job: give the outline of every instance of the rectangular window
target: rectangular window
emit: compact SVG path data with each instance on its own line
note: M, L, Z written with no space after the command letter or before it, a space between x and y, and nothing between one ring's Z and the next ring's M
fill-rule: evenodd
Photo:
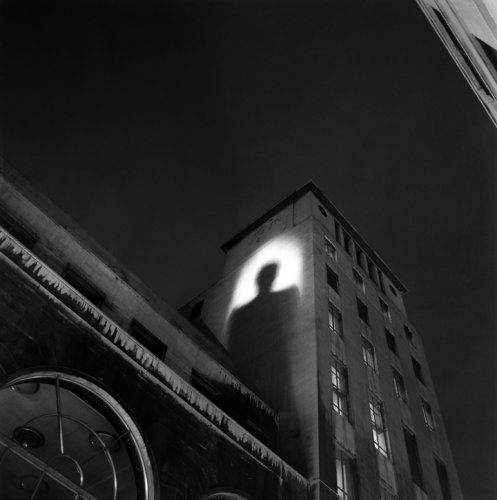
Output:
M335 220L334 224L335 230L335 235L336 241L340 244L342 244L342 230L340 224Z
M379 302L381 311L386 320L390 321L391 323L391 317L388 304L385 302L380 298L379 297Z
M363 292L365 292L365 289L364 280L360 273L354 269L353 270L353 274L355 285Z
M364 264L363 262L364 254L360 248L356 245L356 261L359 266L364 269Z
M207 379L194 369L192 369L191 376L191 385L210 400L216 402L220 394L214 385L210 383Z
M368 258L367 259L367 266L368 274L370 278L373 282L377 283L377 281L375 273L375 267L372 261Z
M27 229L19 222L4 211L0 208L0 226L4 228L6 231L23 245L29 249L33 247L37 241L37 237Z
M417 379L424 384L424 378L422 373L422 369L420 363L415 359L411 356L411 359L414 373Z
M428 402L423 399L422 400L422 408L424 420L426 425L430 430L434 430L435 426L434 425L434 420L432 411L431 407Z
M327 255L335 261L337 260L337 252L335 247L331 241L327 238L325 236L325 250Z
M403 376L397 371L398 370L393 369L393 379L395 392L397 397L406 402L407 402L407 393Z
M377 450L386 457L389 457L388 439L384 414L383 406L382 402L375 397L371 395L369 403L371 423L372 423L373 439L374 445Z
M374 347L368 340L362 337L362 346L363 360L366 365L376 371L376 365Z
M414 344L414 335L412 331L405 325L404 326L404 330L406 338L413 346Z
M93 285L76 270L70 265L68 265L62 274L62 278L81 294L97 307L101 307L105 301L105 295Z
M333 360L331 368L331 377L333 393L332 394L332 406L334 411L341 415L346 417L348 416L347 385L347 375L346 368L341 363L336 360Z
M133 318L129 329L129 333L141 344L147 349L160 359L164 361L166 354L167 350L167 346L161 342L158 338L140 323Z
M423 483L423 479L420 459L417 444L416 436L404 427L404 435L409 464L410 466L412 481L421 488L424 489Z
M338 293L338 286L339 278L337 274L329 267L327 265L327 282L330 287L336 292Z
M337 498L341 500L353 500L354 496L353 487L353 477L351 461L341 450L337 449L336 454L336 464L337 486Z
M198 302L192 307L191 312L190 319L193 320L200 317L203 308L204 302L204 300L202 300Z
M342 320L342 316L339 310L330 302L328 302L328 323L330 331L337 334L337 335L341 336L343 335Z
M350 236L344 231L343 234L344 243L344 247L347 253L352 256L353 255L352 244L352 240Z
M442 493L442 500L452 500L447 470L445 465L441 461L434 457L438 476Z
M368 309L367 307L360 299L356 298L359 318L365 323L369 325L369 320Z
M378 270L378 274L380 290L385 294L385 287L383 274L379 268ZM395 292L394 295L397 295Z
M388 348L394 353L397 354L396 343L395 336L387 329L385 329L385 334Z

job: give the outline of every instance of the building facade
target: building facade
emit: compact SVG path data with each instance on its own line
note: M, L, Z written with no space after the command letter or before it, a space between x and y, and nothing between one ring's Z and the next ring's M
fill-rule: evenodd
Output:
M0 498L165 499L272 499L291 500L318 499L463 499L419 335L407 319L403 302L404 285L313 183L308 183L225 243L226 265L220 281L175 312L15 172L3 164L0 179Z
M421 9L440 38L491 118L497 126L497 4L491 0L416 0Z

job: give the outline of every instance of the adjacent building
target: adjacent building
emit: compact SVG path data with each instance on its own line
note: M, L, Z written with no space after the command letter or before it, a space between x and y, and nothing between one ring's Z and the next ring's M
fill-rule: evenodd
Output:
M1 498L246 500L463 499L419 334L406 317L403 299L406 287L311 181L223 244L227 262L220 281L175 312L7 165L0 170L0 486Z

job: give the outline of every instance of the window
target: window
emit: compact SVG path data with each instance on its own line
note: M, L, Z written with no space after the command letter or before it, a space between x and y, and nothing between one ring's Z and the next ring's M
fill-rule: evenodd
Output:
M0 226L3 228L23 245L29 249L33 247L37 241L37 237L32 233L28 230L19 222L1 209L0 210Z
M373 435L373 440L375 448L383 455L388 458L389 456L388 438L387 434L382 401L371 395L370 398L369 404Z
M92 284L70 265L68 265L62 275L62 278L81 294L97 307L101 307L105 301L105 295Z
M411 359L414 373L417 379L424 384L424 378L422 373L422 369L420 363L415 359L411 356Z
M337 498L341 500L351 500L354 498L353 487L353 476L351 464L351 460L341 450L337 449L336 454L336 464L337 486Z
M385 289L384 278L383 274L380 269L377 269L378 273L378 276L380 289L385 295Z
M204 304L204 300L202 300L198 302L192 307L190 318L192 320L200 317L203 307Z
M350 236L344 231L343 233L344 245L345 249L348 254L352 256L353 255L352 250L352 240Z
M334 224L335 230L335 237L337 242L341 244L342 242L342 237L341 239L342 234L342 230L340 224L335 220Z
M423 481L421 465L417 444L416 436L404 427L403 431L404 435L407 453L413 482L421 488L423 488Z
M452 500L447 470L445 465L434 456L438 476L442 493L442 500Z
M422 400L422 408L424 420L426 425L430 430L434 430L435 426L434 425L434 420L432 411L431 407L428 402L423 399Z
M342 321L342 316L339 310L330 302L328 302L328 325L331 332L335 333L340 336L344 335L343 334Z
M385 319L391 322L391 317L388 305L380 298L379 297L379 302L381 311Z
M325 236L325 248L326 254L332 258L335 262L337 259L337 252L335 247L331 241L327 238Z
M385 329L385 334L388 348L394 353L396 354L397 353L395 336L387 329Z
M362 346L363 358L364 362L366 365L376 371L376 367L374 347L368 340L363 337L362 338Z
M412 331L405 325L404 326L404 330L406 338L413 346L415 344L414 339L414 335Z
M391 292L394 296L397 296L398 294L395 288L391 285L389 285L389 288Z
M214 385L198 372L194 369L192 369L191 378L191 383L192 387L193 387L212 401L214 402L218 399L220 394Z
M129 329L129 333L141 344L153 354L159 358L159 359L164 360L166 355L167 350L167 346L164 344L153 334L140 323L133 318Z
M371 260L367 258L367 266L368 274L370 278L373 282L377 283L377 281L375 273L375 267L372 261L369 261Z
M353 270L353 276L355 284L362 292L365 292L365 289L364 280L359 272L354 269Z
M364 255L364 254L360 248L356 245L356 259L357 263L360 267L364 269L363 259Z
M407 393L403 376L397 371L398 370L393 369L393 379L395 392L397 397L406 402L407 402Z
M347 385L347 375L346 368L341 363L336 360L333 360L331 368L331 378L333 391L332 398L332 406L334 411L343 416L348 416Z
M359 318L365 323L369 325L369 320L368 309L367 307L360 299L356 298Z
M334 291L338 293L338 284L339 278L337 274L329 267L327 265L327 282L328 284Z

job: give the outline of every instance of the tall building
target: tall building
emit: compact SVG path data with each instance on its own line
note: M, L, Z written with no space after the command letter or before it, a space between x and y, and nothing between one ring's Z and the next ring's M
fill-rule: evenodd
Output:
M215 499L262 500L347 499L458 500L462 497L420 337L406 315L402 297L407 288L311 181L223 244L227 262L220 281L175 312L7 165L0 170L0 374L0 497L4 499Z
M461 71L493 121L497 126L497 4L491 0L416 0L418 4L439 36Z

